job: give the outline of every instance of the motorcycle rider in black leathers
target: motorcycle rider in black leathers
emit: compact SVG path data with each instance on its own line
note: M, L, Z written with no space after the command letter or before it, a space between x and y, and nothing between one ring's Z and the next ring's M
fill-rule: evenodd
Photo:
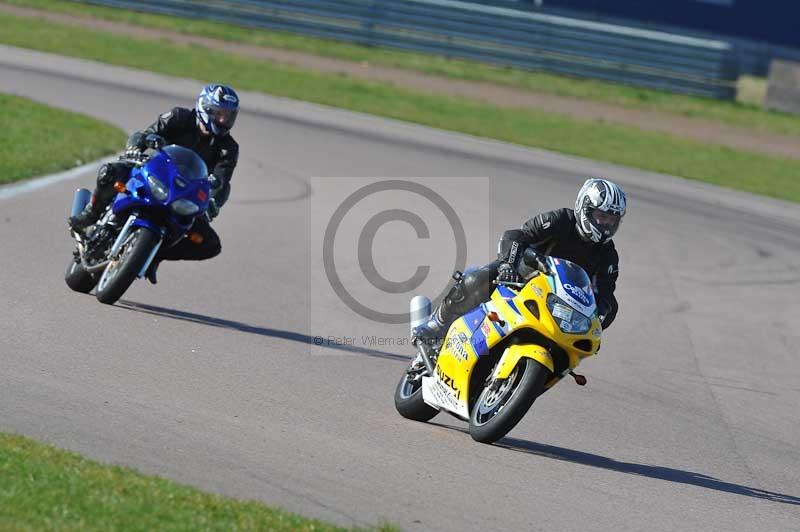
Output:
M212 84L204 87L194 109L178 107L160 115L156 121L144 130L135 132L129 137L127 149L140 151L166 144L176 144L195 151L211 170L211 197L207 211L210 220L216 217L230 194L230 181L238 160L239 146L230 134L238 113L239 99L235 91L224 85ZM69 220L70 227L76 231L81 231L96 223L116 194L114 182L127 180L134 163L126 161L106 163L98 169L97 184L89 203L81 213ZM203 215L195 219L191 230L202 235L202 243L196 244L188 239L183 239L170 248L161 248L148 269L146 276L153 284L157 282L156 271L161 260L201 260L214 257L221 252L220 238Z
M489 300L494 289L493 281L520 282L523 274L532 272L521 263L524 252L529 247L541 255L552 256L568 260L581 266L593 281L598 310L603 328L607 328L616 317L618 306L614 293L618 276L618 255L612 239L626 211L626 195L616 183L601 179L588 179L579 191L574 209L563 208L540 214L524 223L521 229L509 230L504 233L498 245L498 259L483 267L454 275L455 283L426 323L415 328L412 334L416 343L421 341L430 346L442 340L453 321L482 303Z

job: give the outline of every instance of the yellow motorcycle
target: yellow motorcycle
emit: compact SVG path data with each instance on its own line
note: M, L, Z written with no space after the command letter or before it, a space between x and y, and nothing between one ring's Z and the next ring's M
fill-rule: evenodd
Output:
M581 385L587 383L584 377L573 372L582 359L594 355L600 347L602 330L590 279L581 267L569 261L551 257L542 257L530 250L524 254L525 263L537 268L527 275L524 283L495 282L496 287L490 299L458 319L451 325L444 340L439 345L429 346L417 341L418 354L398 383L395 393L395 408L405 418L426 422L443 410L469 423L469 432L474 440L485 443L494 443L515 427L539 396L569 374Z

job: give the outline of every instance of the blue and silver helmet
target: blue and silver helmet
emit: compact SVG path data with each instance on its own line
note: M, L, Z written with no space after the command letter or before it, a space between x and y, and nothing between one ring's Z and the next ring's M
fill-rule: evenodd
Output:
M228 134L235 122L239 108L239 97L233 89L225 85L211 84L204 87L197 101L196 111L198 120L214 135L221 136Z

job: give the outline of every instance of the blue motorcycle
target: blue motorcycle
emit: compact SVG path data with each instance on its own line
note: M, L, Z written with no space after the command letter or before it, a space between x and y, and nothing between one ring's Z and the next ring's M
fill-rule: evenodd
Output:
M143 277L161 246L172 246L185 237L197 243L202 242L200 233L192 233L191 228L196 218L205 215L209 202L211 185L206 164L194 151L177 145L164 146L157 146L150 153L130 152L119 158L133 165L127 181L113 184L118 193L115 199L95 225L87 229L85 233L70 232L77 245L66 271L65 281L72 290L88 294L96 285L96 297L101 303L112 304L120 298L136 278ZM73 199L72 211L73 215L82 211L91 196L87 189L78 189Z

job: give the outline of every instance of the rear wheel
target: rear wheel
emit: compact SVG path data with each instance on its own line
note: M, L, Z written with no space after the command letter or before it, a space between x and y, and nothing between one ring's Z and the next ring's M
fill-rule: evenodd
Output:
M96 296L101 303L112 304L120 298L136 278L147 260L153 248L159 242L159 237L151 231L142 227L137 227L132 230L121 248L117 259L111 261L104 271L98 282Z
M500 439L513 429L528 411L537 397L543 392L545 384L551 372L543 365L529 358L522 358L507 379L493 382L482 390L470 413L469 428L471 437L478 442L493 443Z
M422 396L422 383L421 370L417 371L415 369L419 362L415 360L400 380L396 388L394 399L396 410L405 418L417 421L425 422L433 418L439 411L425 403Z
M67 266L65 274L65 283L74 291L82 293L88 293L94 288L97 283L96 277L84 269L80 263L73 258Z

